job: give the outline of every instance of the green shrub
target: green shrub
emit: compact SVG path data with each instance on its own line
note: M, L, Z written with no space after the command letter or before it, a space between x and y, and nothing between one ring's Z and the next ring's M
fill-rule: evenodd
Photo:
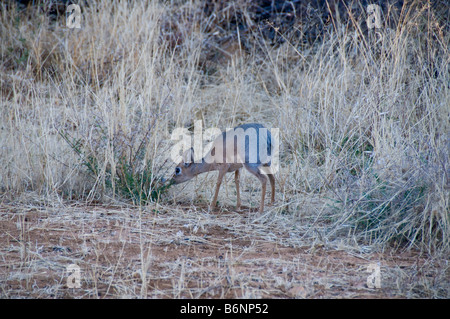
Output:
M103 191L105 188L112 191L113 195L118 195L125 199L132 201L133 204L138 205L144 204L150 201L155 201L159 200L161 195L169 189L172 184L163 182L163 178L155 173L151 160L145 159L145 152L148 145L148 139L149 131L140 136L138 146L134 148L135 143L126 143L133 140L136 136L127 136L124 132L120 130L110 139L107 132L101 121L97 121L91 137L77 138L62 130L58 130L59 134L80 159L81 165L85 167L89 175L96 181L96 185L105 186L97 188ZM112 151L106 154L108 148ZM106 158L108 163L104 163Z

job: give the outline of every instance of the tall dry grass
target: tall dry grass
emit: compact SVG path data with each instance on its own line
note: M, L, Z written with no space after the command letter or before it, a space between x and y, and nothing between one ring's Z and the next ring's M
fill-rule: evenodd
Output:
M210 174L180 188L153 196L147 189L160 187L160 178L170 176L170 134L175 127L192 127L195 120L202 120L205 127L230 127L246 122L262 122L268 126L280 128L281 170L277 178L277 205L260 218L291 218L292 223L310 225L309 236L318 231L327 241L354 243L374 248L384 248L393 244L403 247L418 247L427 251L447 251L449 247L449 118L450 114L449 35L442 32L443 23L420 1L402 13L396 26L385 25L376 33L364 35L361 29L340 27L337 21L314 46L301 50L292 40L273 48L255 30L253 36L260 39L250 52L242 49L213 67L205 61L205 51L212 36L206 32L209 19L203 16L197 2L167 5L157 2L96 1L82 7L82 29L67 29L64 19L51 20L36 7L22 11L2 4L0 26L1 44L0 194L2 201L37 201L51 205L69 200L92 202L131 199L125 195L138 188L137 199L157 200L164 205L189 202L209 201L212 179ZM253 179L244 175L247 204L256 205ZM234 200L226 186L220 203Z

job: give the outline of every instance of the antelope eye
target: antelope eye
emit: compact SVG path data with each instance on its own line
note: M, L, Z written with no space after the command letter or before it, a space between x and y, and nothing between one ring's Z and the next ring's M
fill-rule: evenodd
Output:
M181 168L180 167L176 167L175 170L175 174L177 175L181 174Z

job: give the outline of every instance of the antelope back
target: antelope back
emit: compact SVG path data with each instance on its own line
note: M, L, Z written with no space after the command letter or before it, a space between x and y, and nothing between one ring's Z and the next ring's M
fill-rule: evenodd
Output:
M204 158L206 163L215 163L219 164L223 163L230 164L249 164L257 166L264 165L262 164L270 165L271 147L271 132L261 124L253 123L241 125L233 129L224 132L215 139L210 150Z

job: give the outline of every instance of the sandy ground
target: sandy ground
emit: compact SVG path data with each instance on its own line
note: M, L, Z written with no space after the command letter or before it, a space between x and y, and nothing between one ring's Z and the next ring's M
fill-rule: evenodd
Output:
M321 241L319 234L313 241L309 225L293 226L290 216L272 216L270 211L263 215L245 208L238 212L226 208L210 213L206 207L153 207L137 208L94 206L18 206L0 205L0 297L6 298L269 298L449 298L449 260L431 258L412 250L375 252L360 246L350 247L334 242ZM70 264L78 265L75 272L67 272Z

